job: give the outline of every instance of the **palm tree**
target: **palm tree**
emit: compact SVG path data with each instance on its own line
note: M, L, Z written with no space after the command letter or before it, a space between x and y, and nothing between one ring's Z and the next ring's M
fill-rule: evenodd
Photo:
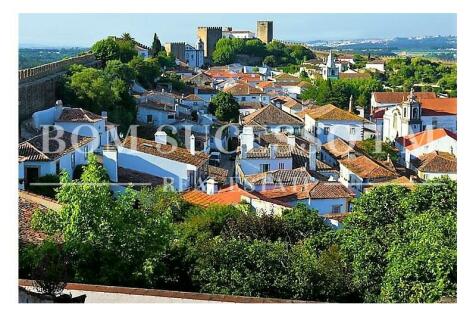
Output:
M123 38L121 39L128 41L132 41L134 40L129 33L125 32L127 33L123 33L121 37Z

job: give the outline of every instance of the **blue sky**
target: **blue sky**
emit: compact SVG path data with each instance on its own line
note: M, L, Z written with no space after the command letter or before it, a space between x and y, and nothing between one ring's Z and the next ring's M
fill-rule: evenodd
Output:
M87 47L96 41L109 35L119 35L127 31L139 41L147 45L151 43L155 31L163 43L173 41L196 42L196 26L230 26L237 30L249 30L255 32L257 20L274 20L274 37L278 39L299 41L322 40L376 38L385 38L432 35L456 35L456 14L318 14L304 14L19 14L19 45L29 44L51 46L76 46Z

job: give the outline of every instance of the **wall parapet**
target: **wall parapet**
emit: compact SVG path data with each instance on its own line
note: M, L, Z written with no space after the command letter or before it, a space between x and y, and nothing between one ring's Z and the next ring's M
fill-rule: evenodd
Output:
M46 64L31 68L23 69L18 71L18 78L20 82L36 79L50 75L67 70L68 67L74 64L81 64L85 65L98 63L93 53L88 53L88 54L77 56L54 62Z

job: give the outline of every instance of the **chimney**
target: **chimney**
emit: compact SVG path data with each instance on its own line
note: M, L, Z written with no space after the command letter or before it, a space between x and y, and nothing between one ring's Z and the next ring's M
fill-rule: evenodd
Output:
M195 155L195 137L193 134L190 136L189 149L190 153L193 155Z
M316 170L316 157L317 149L315 144L310 144L309 153L309 170L314 171Z
M270 159L275 159L276 157L277 149L278 145L276 144L269 144L269 145Z
M295 135L291 134L287 135L287 144L293 148L295 147L296 141Z
M243 131L241 135L240 136L240 143L242 144L246 144L246 147L248 151L252 149L254 146L254 136L253 127L251 126L245 126L244 128L243 126Z
M103 149L103 166L106 170L111 182L118 182L118 156L117 149L115 146L111 145L106 145Z
M165 88L162 88L161 93L163 95L165 90L163 89Z
M63 109L63 104L62 100L57 100L55 104L55 120L58 120L62 113Z
M349 106L348 111L352 113L353 103L353 95L351 95L349 101Z
M167 135L165 131L157 131L154 135L156 144L157 143L162 144L164 145L167 144Z
M242 159L246 159L247 157L247 145L244 143L243 142L240 146L241 157Z
M104 120L107 125L108 116L107 111L102 111L101 114L101 116Z
M218 191L218 184L213 178L209 178L206 182L206 189L207 195L212 195L217 193Z
M386 161L390 163L391 162L390 155L388 152Z

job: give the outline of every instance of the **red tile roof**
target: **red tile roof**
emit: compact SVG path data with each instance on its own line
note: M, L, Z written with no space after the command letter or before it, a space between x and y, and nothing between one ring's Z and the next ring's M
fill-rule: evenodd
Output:
M223 91L227 93L230 93L235 96L252 95L262 95L263 93L264 92L259 89L251 86L245 83L238 83L234 84L224 88Z
M318 181L320 182L298 185L286 186L260 192L261 195L272 199L276 199L284 201L289 201L307 199L326 199L349 198L353 198L354 196L353 192L346 188L345 186L338 182Z
M390 169L383 164L369 158L365 155L346 159L339 162L346 167L351 171L357 175L362 178L374 179L385 178L397 178L398 174L393 170Z
M307 115L315 120L331 120L352 121L361 121L365 120L361 117L348 111L339 108L331 104L328 104L323 106L312 107L300 112L298 115L304 117Z
M242 119L242 123L245 125L260 125L264 126L269 125L303 125L303 122L294 116L272 105L269 105L250 114Z
M424 154L419 157L413 163L418 170L423 172L430 173L457 173L457 161L456 157L452 154L445 152L435 151L430 153Z
M63 108L62 112L60 116L56 121L77 122L82 122L93 123L99 121L103 119L100 115L96 114L84 109L80 108Z
M442 128L427 130L417 133L397 138L395 141L402 145L408 150L412 150L425 145L433 141L437 140L446 136L448 136L456 140L457 139L457 135L451 131Z
M239 76L237 73L226 70L215 69L211 69L204 72L207 75L213 78L238 78Z
M457 98L434 98L432 99L420 99L420 103L422 107L422 116L440 116L453 115L457 115Z
M379 103L390 104L396 104L400 103L408 98L410 92L374 92L371 94L373 94L375 101ZM424 99L430 99L437 98L436 94L433 92L415 92L415 96L417 97L417 100Z

